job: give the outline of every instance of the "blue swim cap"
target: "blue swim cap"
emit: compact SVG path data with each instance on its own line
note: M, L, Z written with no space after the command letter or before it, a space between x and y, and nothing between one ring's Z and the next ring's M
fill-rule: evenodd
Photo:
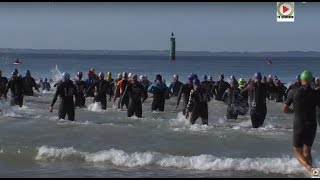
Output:
M25 74L26 76L30 76L31 74L29 70L26 70Z
M193 80L192 76L188 76L188 80L190 81L194 81Z
M193 82L194 85L198 85L199 87L200 83L200 80L197 78L196 77L193 81Z
M297 75L296 78L296 80L300 80L300 75Z
M70 78L70 74L66 72L62 73L62 76L63 80L69 80Z
M203 79L206 80L208 79L207 75L203 75Z
M254 75L254 78L262 79L262 76L260 72L256 72Z

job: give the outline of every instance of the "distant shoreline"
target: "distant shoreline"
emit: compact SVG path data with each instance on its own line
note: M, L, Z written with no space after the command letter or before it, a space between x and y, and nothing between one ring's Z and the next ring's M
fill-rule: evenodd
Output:
M48 54L71 55L100 55L104 56L111 55L119 55L119 56L123 55L128 56L126 55L135 56L169 56L169 50L162 50L164 51L158 50L81 50L59 49L24 49L4 48L0 48L0 53L2 56L7 54L9 55L16 54L14 55L25 54ZM179 56L226 56L249 57L266 57L264 58L273 57L320 57L320 52L312 51L288 51L266 52L220 52L198 51L176 51L177 60Z

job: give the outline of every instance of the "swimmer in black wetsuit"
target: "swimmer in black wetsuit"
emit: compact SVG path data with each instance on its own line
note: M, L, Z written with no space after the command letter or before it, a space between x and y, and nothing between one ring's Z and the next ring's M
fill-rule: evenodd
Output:
M293 134L293 148L294 154L297 160L309 171L311 171L312 165L311 147L312 147L316 134L317 127L316 114L316 107L320 105L320 97L318 92L310 87L310 85L312 78L312 73L309 71L304 71L301 75L301 84L302 86L294 90L291 90L285 103L283 109L283 113L294 113ZM294 110L288 108L293 104Z
M210 99L209 95L203 87L201 87L200 80L196 78L196 79L193 80L194 89L192 91L191 89L189 100L187 107L187 111L185 115L186 119L190 118L189 117L189 113L191 113L190 119L190 123L193 124L195 124L196 120L200 117L204 126L204 124L208 125L208 103Z
M74 97L77 93L78 95L77 88L70 79L70 75L67 73L63 73L62 75L63 79L61 82L58 86L51 104L49 108L50 113L51 112L53 111L53 107L59 95L60 99L59 113L58 111L59 120L60 119L65 119L65 116L68 115L68 120L73 121L74 121L75 115L75 109L73 97L73 95Z
M139 118L143 117L142 116L142 103L147 99L148 95L146 90L141 84L138 80L138 76L135 74L133 74L131 80L132 78L132 83L128 84L124 92L124 96L128 94L129 98L129 105L127 111L127 116L130 117L134 115L134 114Z

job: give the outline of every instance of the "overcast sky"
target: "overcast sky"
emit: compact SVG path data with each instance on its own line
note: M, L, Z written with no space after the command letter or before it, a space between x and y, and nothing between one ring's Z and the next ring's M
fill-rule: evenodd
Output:
M92 50L96 49L123 50L168 50L171 31L176 35L176 51L246 51L250 52L263 51L286 51L291 50L314 51L320 51L320 2L295 3L295 23L284 23L276 22L276 2L255 3L251 2L236 3L232 2L225 3L211 2L196 3L142 2L131 2L113 3L109 2L81 3L49 3L45 2L31 3L16 2L12 3L6 3L0 2L0 48L62 49L81 49Z

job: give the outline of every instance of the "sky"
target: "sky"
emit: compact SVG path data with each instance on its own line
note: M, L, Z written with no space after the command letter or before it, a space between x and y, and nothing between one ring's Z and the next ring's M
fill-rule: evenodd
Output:
M176 35L176 51L206 51L217 52L226 51L235 52L290 51L320 51L320 2L295 3L295 22L289 23L281 23L276 21L276 2L199 2L177 2L173 3L167 2L76 2L72 3L62 2L51 3L47 2L16 2L10 3L0 2L0 48L52 49L115 50L169 50L171 31Z

